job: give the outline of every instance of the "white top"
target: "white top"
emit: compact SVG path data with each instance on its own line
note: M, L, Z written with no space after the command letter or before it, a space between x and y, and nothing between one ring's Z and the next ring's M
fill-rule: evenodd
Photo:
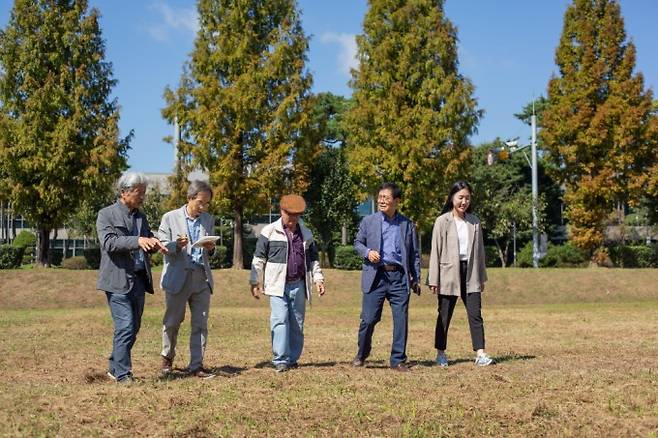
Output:
M458 236L459 244L459 254L460 260L468 260L468 230L466 222L462 219L458 217L454 216Z

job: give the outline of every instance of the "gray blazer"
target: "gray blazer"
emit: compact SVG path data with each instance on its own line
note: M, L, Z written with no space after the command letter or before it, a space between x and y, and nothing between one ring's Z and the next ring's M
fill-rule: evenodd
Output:
M371 263L367 257L368 250L376 250L381 253L381 230L382 212L377 213L364 217L360 224L358 232L354 243L354 247L358 255L363 258L362 273L362 280L361 284L363 293L368 293L371 289L375 279L379 265ZM403 215L399 215L400 219L400 227L401 249L402 262L408 289L411 287L411 283L418 283L420 276L420 254L417 236L415 227L411 221Z
M133 224L129 216L129 208L118 201L113 204L100 210L98 214L96 226L101 252L101 260L97 284L97 289L108 292L124 294L131 290L134 282L134 266L133 251L139 248L138 237L153 237L145 215L141 211L136 212L136 224L139 230L138 235L133 235ZM145 265L148 282L145 290L153 294L153 287L150 263L150 259L146 253L145 258Z
M439 286L439 294L456 296L460 296L460 278L459 241L454 218L452 212L447 212L436 219L433 230L431 244L431 252L429 265L428 286ZM466 213L465 218L468 231L468 261L466 277L466 293L480 293L487 279L483 233L479 219L474 214Z
M163 215L158 232L158 238L170 252L164 256L164 264L161 279L161 286L167 293L176 294L181 291L189 270L193 269L191 260L192 242L188 242L187 248L180 250L176 244L176 238L180 235L185 235L189 234L186 222L185 210L186 205L178 209L167 212ZM203 211L200 215L201 227L199 236L213 235L215 221L213 216ZM205 272L212 292L214 285L211 269L209 263L208 252L204 249L202 259Z

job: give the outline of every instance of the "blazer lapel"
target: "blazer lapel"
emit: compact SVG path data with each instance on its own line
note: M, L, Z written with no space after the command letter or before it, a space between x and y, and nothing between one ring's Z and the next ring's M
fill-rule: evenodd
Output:
M467 227L468 233L468 257L470 261L470 255L472 254L474 243L475 227L473 223L472 223L468 220L466 220Z
M176 216L176 220L177 234L185 235L184 234L188 235L188 243L186 248L186 252L191 255L191 248L192 242L190 241L191 237L188 230L187 225L186 213L185 212L186 204L178 210L178 214ZM171 236L174 240L179 236Z
M374 233L375 241L374 243L378 249L378 252L382 253L381 252L383 248L381 247L382 241L382 214L384 214L380 212L376 214L374 222ZM375 245L372 245L374 249Z

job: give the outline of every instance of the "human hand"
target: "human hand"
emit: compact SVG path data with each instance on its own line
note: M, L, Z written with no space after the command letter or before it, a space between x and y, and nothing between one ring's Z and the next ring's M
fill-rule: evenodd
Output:
M429 288L432 293L436 295L438 293L439 287L437 284L436 286L430 285Z
M189 242L189 239L187 235L185 234L183 235L178 235L177 239L176 240L176 244L178 249L181 250L186 247Z
M325 293L325 289L324 282L317 282L316 285L318 292L319 296L323 296Z
M151 238L147 237L138 237L138 244L141 249L146 252L150 252L156 249L164 254L168 253L168 251L164 245L156 238L152 237Z
M413 282L411 286L411 288L412 292L419 296L421 295L421 288L419 283L417 282Z
M375 263L379 263L379 262L381 259L379 252L374 250L369 250L367 257L370 262Z
M256 299L260 299L261 291L262 293L261 288L259 284L253 284L255 285L251 285L251 292L252 296Z

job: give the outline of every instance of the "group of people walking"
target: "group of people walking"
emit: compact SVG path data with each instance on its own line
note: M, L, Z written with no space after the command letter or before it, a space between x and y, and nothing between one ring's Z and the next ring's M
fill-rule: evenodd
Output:
M156 236L151 230L145 216L139 209L143 204L148 181L142 173L126 173L119 180L117 185L118 201L99 212L97 222L101 259L97 288L105 293L114 324L113 346L108 365L108 375L119 383L128 384L133 382L131 351L140 328L145 294L154 292L149 253L162 252L164 262L160 286L165 293L165 310L162 327L161 373L172 373L176 351L177 335L189 305L191 315L189 374L206 380L215 376L203 363L208 334L207 321L214 285L209 259L215 248L215 241L205 237L214 235L214 218L207 212L213 197L213 189L205 181L191 181L187 193L187 204L163 215ZM356 354L352 362L355 367L363 367L371 351L374 328L381 318L384 301L388 300L392 310L394 328L390 359L391 370L409 372L406 353L410 292L420 294L420 253L415 225L398 211L402 191L393 183L385 183L379 188L377 200L378 212L363 218L354 243L355 250L363 259L361 284L362 302ZM271 312L272 363L277 373L296 368L303 349L305 309L314 284L320 297L325 294L324 277L319 263L317 246L310 231L300 219L306 208L305 200L300 195L290 194L280 198L280 219L263 228L259 235L252 263L250 286L252 296L258 300L263 294L269 297ZM478 218L470 212L471 186L461 180L453 185L441 214L436 220L432 234L430 264L427 284L433 293L438 295L438 314L435 338L438 366L449 366L446 354L448 327L459 296L466 306L476 365L485 366L493 362L486 353L480 295L487 279L484 261L483 235Z

